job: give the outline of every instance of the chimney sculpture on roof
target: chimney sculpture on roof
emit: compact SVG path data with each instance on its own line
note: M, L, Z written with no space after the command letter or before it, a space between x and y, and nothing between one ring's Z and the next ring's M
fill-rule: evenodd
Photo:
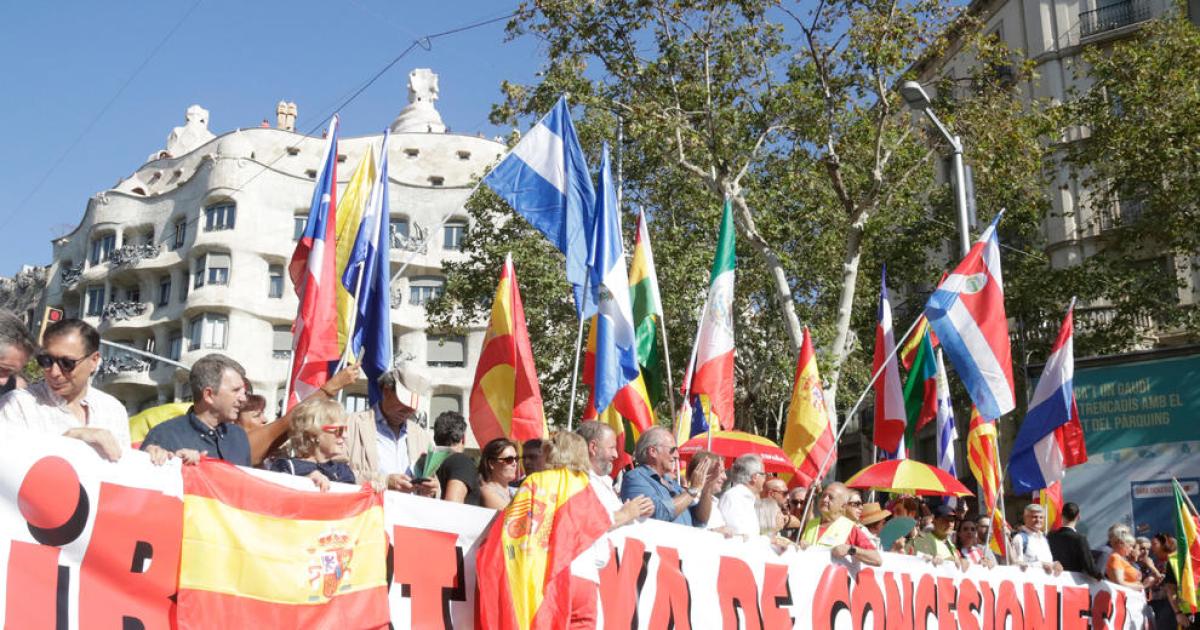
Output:
M433 103L439 98L438 75L425 67L410 71L408 87L409 104L399 114L390 127L392 132L444 133L447 129Z

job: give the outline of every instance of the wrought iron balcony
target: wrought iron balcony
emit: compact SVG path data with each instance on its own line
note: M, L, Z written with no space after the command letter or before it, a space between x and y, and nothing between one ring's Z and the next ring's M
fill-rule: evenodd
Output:
M1148 0L1123 0L1089 11L1081 12L1080 17L1080 23L1081 37L1087 37L1151 19L1151 8Z
M161 244L148 243L139 245L125 245L112 251L108 258L113 268L118 268L133 265L144 259L150 259L158 256L162 248Z
M101 314L103 320L117 321L128 320L146 313L150 308L150 304L143 302L111 302L105 305Z
M72 266L65 266L60 268L60 276L62 284L68 287L75 285L80 279L83 269L83 264Z
M410 223L408 229L408 235L393 231L391 233L391 248L420 253L425 253L427 248L426 239L426 231L418 224L414 223Z
M148 372L152 367L153 361L126 353L118 353L104 357L100 365L97 370L97 376L109 376L124 373L135 373Z

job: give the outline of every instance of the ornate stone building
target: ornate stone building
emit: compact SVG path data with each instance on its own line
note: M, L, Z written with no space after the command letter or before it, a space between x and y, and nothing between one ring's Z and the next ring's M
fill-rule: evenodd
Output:
M281 399L292 346L290 330L298 304L285 268L305 223L324 144L323 139L294 133L295 103L280 103L277 128L259 127L239 129L216 136L208 130L208 112L199 106L189 107L185 124L172 130L165 148L116 185L91 197L78 227L54 242L46 302L97 325L103 337L188 364L210 352L225 352L245 365L254 388L274 405ZM437 75L420 68L409 74L409 103L391 125L389 190L392 274L403 271L392 283L394 346L397 356L425 365L434 389L425 412L431 417L449 408L464 412L483 333L482 326L463 337L444 337L429 333L423 303L444 291L441 261L458 257L469 221L462 207L477 177L506 150L501 143L480 137L448 133L436 109ZM187 397L186 371L169 364L105 350L107 358L97 385L122 400L131 413L159 403ZM344 187L364 153L378 150L382 135L340 139L338 181ZM349 389L348 407L364 406L365 382Z

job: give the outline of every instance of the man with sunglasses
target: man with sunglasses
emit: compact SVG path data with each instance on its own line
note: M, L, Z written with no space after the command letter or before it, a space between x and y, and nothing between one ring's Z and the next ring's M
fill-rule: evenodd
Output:
M700 504L711 464L710 460L703 462L692 471L686 490L674 479L678 469L679 457L674 435L664 427L655 426L643 433L635 446L634 456L638 466L624 476L621 487L621 500L626 501L642 496L649 498L654 504L653 519L692 526L694 522L690 508ZM706 508L712 502L705 496Z
M154 459L163 459L173 454L183 459L185 463L195 463L202 456L224 460L237 465L247 467L251 465L250 445L245 430L237 423L242 405L246 402L245 371L238 361L214 352L199 359L192 366L188 377L194 404L186 414L161 423L150 430L140 448Z
M90 386L90 380L100 363L100 335L94 327L78 319L64 319L47 327L43 335L44 349L36 355L37 364L43 369L44 380L23 390L17 389L0 398L0 426L20 428L36 432L57 434L80 440L90 445L101 457L114 462L131 446L126 409L117 399Z

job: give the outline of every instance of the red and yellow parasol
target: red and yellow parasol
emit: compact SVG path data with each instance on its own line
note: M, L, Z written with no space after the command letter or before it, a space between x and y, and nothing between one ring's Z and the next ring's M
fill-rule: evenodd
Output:
M779 473L794 474L796 470L791 460L777 444L766 438L739 431L713 431L711 450L708 446L708 433L699 434L684 443L679 449L680 458L686 462L696 453L702 450L710 450L723 458L725 467L729 468L737 457L748 454L757 454L762 458L765 471Z
M928 496L974 496L971 492L959 481L941 469L909 459L886 461L871 465L857 473L844 484L849 487L905 494Z

